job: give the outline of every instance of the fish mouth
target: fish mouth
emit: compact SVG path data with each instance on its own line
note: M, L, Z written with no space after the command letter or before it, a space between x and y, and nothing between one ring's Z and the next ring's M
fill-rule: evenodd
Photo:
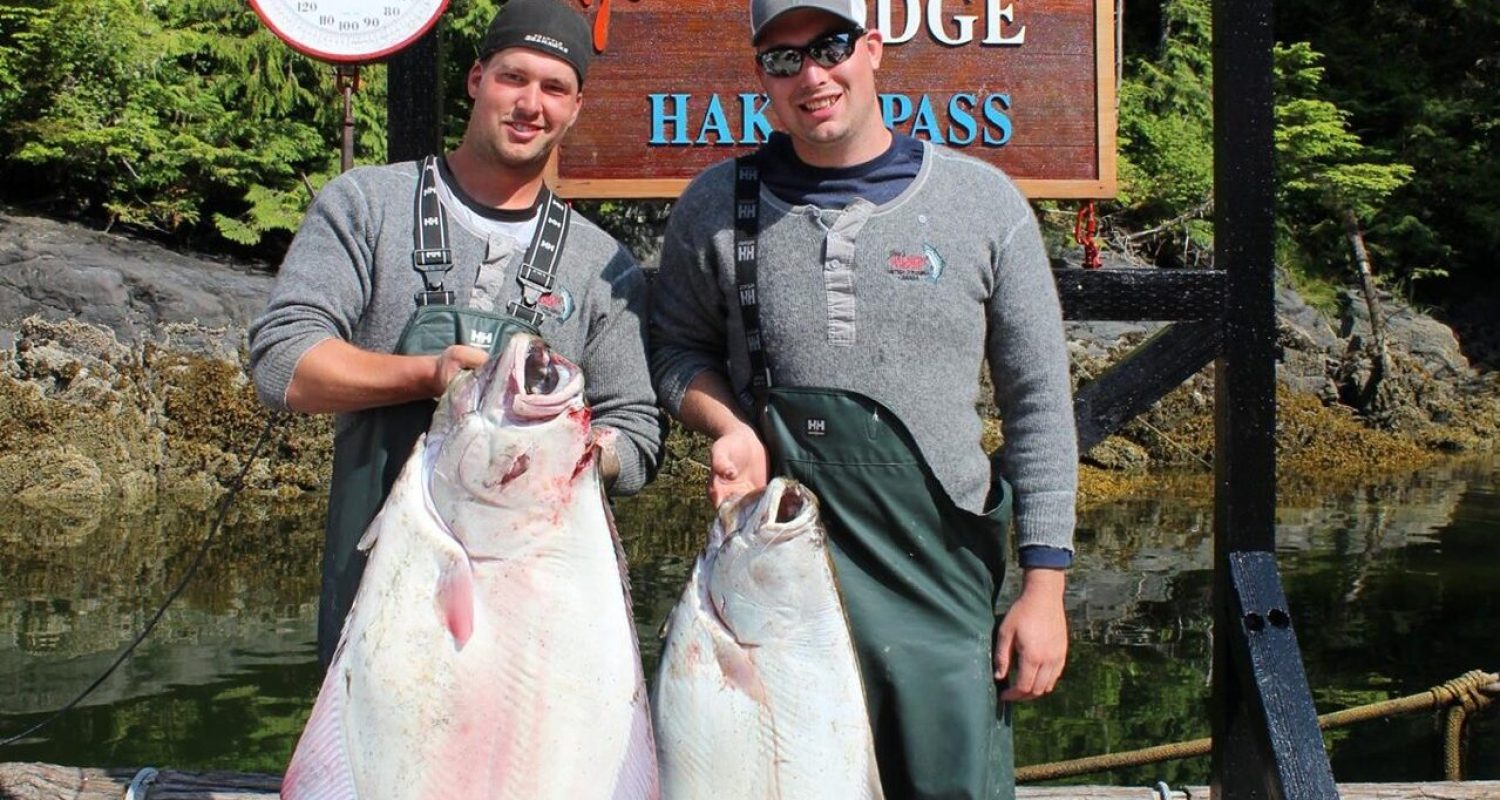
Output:
M487 388L475 403L475 411L497 411L512 422L523 423L549 420L568 410L580 401L583 389L583 377L581 367L553 352L540 337L520 333L513 335L501 357L486 364L479 381Z
M758 538L763 545L769 545L795 537L811 528L818 512L818 500L810 490L792 478L778 477L773 479L757 494L749 494L732 503L728 502L719 509L720 522L717 528L723 531L724 541L735 536ZM714 537L711 531L711 545Z
M768 487L763 503L765 525L786 525L794 521L804 510L810 502L810 497L805 489L798 483L785 479L775 479Z

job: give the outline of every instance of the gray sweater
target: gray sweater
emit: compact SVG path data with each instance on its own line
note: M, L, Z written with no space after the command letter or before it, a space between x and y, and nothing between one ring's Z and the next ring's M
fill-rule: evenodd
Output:
M1000 467L1015 489L1017 544L1072 549L1077 456L1065 341L1056 289L1033 213L1026 199L1000 171L977 160L928 143L919 175L903 193L880 207L858 198L841 212L791 206L762 189L758 292L762 333L775 385L832 387L864 393L891 409L907 426L939 480L958 506L978 512L985 502L990 478L977 407L982 362L990 366L1005 437ZM705 170L684 192L670 218L653 297L651 367L658 392L667 410L677 415L688 383L703 370L725 371L734 390L744 396L750 372L733 277L733 161Z
M284 409L286 392L298 362L313 345L334 337L373 352L392 352L414 308L413 295L424 286L412 266L414 197L419 175L417 162L354 169L330 182L318 194L285 257L265 312L251 326L251 367L258 394L270 406ZM550 347L582 367L595 422L620 432L616 444L621 470L612 491L629 495L644 486L660 463L663 431L648 374L644 340L647 296L644 276L626 249L582 216L575 213L557 270L557 287L540 328ZM500 311L521 293L514 274L527 244L479 225L474 211L458 207L445 186L444 201L449 210L454 267L445 280L446 288L456 290L460 305L491 302ZM339 415L336 426L342 431L355 416Z

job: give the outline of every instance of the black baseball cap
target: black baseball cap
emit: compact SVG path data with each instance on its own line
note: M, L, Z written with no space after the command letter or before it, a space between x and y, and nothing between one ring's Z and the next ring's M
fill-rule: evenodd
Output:
M580 14L558 0L508 0L495 15L480 45L478 57L481 61L500 50L512 47L525 47L560 59L573 66L582 87L592 55L591 37L588 23Z

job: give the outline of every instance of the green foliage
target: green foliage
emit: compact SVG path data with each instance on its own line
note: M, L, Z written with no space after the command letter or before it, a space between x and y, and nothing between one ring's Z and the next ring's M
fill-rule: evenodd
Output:
M1276 107L1275 141L1279 187L1284 203L1307 203L1328 210L1352 209L1363 221L1375 215L1387 198L1410 179L1415 170L1405 163L1384 163L1370 159L1381 158L1348 129L1347 114L1329 101L1318 96L1325 72L1318 64L1322 57L1306 41L1275 47Z
M453 148L461 138L467 121L470 104L466 84L466 76L475 62L479 44L491 19L502 3L495 0L454 0L445 15L440 37L446 105L443 120L443 137L446 147Z
M209 247L233 243L271 253L297 226L311 192L338 172L343 108L331 67L298 55L269 33L242 0L0 0L0 197L73 216L88 216L159 231ZM1393 0L1372 5L1351 0L1285 0L1276 4L1278 158L1280 259L1299 280L1328 281L1349 263L1335 209L1350 208L1358 215L1375 261L1390 286L1488 284L1489 259L1500 243L1500 66L1500 12L1493 2L1440 4ZM1202 264L1212 243L1211 0L1160 0L1133 6L1125 18L1125 73L1119 93L1119 199L1104 209L1107 240L1165 264ZM445 142L457 143L469 115L465 80L484 29L503 0L452 0L441 26ZM354 101L357 163L379 163L386 158L385 70L364 66ZM628 205L600 207L647 249L657 211Z
M1345 273L1339 273L1309 261L1307 252L1292 236L1286 226L1278 226L1276 231L1275 262L1284 269L1277 274L1279 279L1286 280L1307 304L1334 319L1340 311L1339 291L1344 282L1342 278Z
M671 201L655 200L636 200L612 201L580 201L574 204L577 210L596 222L607 232L631 250L638 261L645 263L651 261L660 251L660 236L665 227L672 205Z
M1128 59L1120 93L1120 207L1107 215L1113 226L1142 232L1114 237L1161 265L1203 265L1212 243L1213 133L1211 6L1208 0L1164 0L1142 16L1157 29L1149 36L1139 28L1126 34L1138 51ZM1330 99L1322 55L1304 41L1276 47L1276 146L1278 176L1278 256L1298 286L1329 297L1335 292L1331 278L1346 272L1350 253L1339 220L1345 209L1355 212L1377 264L1393 264L1392 244L1398 236L1419 240L1427 233L1418 221L1386 213L1386 205L1415 175L1411 164L1386 149L1369 145L1350 125L1351 114ZM1433 264L1405 264L1391 271L1396 282L1437 274Z
M1500 246L1500 119L1500 53L1500 8L1493 2L1427 3L1416 0L1385 0L1376 4L1346 0L1283 0L1277 3L1275 27L1285 39L1307 40L1313 49L1327 55L1319 92L1346 111L1349 127L1377 153L1389 154L1389 160L1417 167L1408 181L1389 195L1380 214L1370 221L1369 236L1385 249L1379 262L1403 285L1433 277L1426 290L1430 299L1462 298L1476 291L1493 292L1492 255Z
M68 215L90 216L179 236L216 235L241 244L257 244L268 232L293 231L307 200L306 182L321 183L338 168L337 150L332 146L343 111L334 102L330 69L294 53L267 31L246 5L236 0L181 0L143 3L138 0L51 0L36 7L0 6L0 24L20 46L0 60L0 108L6 111L0 137L10 155L2 170L12 187L41 186L45 204ZM367 112L362 119L362 148L383 158L383 121ZM383 100L383 76L376 76L376 87Z
M1119 123L1121 191L1120 201L1135 211L1138 219L1173 217L1207 202L1212 190L1212 123L1210 10L1208 0L1168 0L1162 4L1162 22L1167 32L1161 53L1151 58L1131 58L1120 92L1120 119Z
M1390 263L1391 254L1382 242L1381 229L1369 227L1378 218L1390 196L1410 180L1416 170L1363 143L1348 127L1349 114L1322 96L1325 75L1320 54L1304 41L1276 46L1274 56L1276 87L1276 127L1274 137L1277 159L1278 223L1297 242L1300 253L1293 260L1309 283L1346 271L1352 259L1346 233L1339 220L1347 210L1359 221L1377 270Z
M35 25L42 14L38 9L24 5L0 4L0 121L10 119L16 111L16 106L25 95L24 86L25 65L34 58L40 39Z
M1119 94L1119 210L1106 213L1113 225L1129 229L1157 229L1157 233L1133 244L1148 259L1164 264L1197 264L1212 242L1211 226L1200 218L1211 209L1213 179L1211 61L1211 12L1209 0L1166 0L1161 4L1156 51L1128 58Z

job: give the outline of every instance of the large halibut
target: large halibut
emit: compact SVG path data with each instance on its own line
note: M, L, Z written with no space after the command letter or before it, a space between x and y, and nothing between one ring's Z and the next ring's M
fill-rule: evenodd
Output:
M451 385L383 507L359 545L371 555L335 656L283 781L281 796L287 800L409 800L657 798L658 776L646 694L618 541L603 495L592 449L581 371L532 336L516 335L502 354Z

